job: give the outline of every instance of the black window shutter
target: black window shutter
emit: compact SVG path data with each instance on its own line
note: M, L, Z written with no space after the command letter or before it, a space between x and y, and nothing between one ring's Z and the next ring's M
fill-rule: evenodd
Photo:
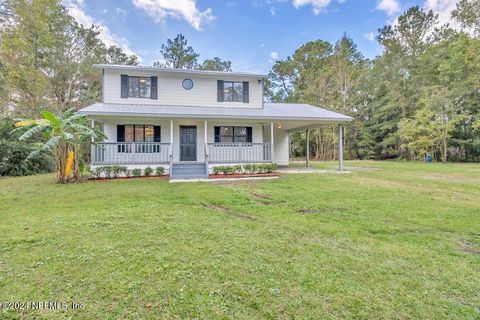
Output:
M247 135L246 142L250 142L251 144L252 140L252 127L246 127Z
M220 127L216 126L214 129L215 139L216 144L218 142L220 142Z
M249 103L249 82L245 82L247 81L243 82L243 102L245 103Z
M154 142L161 142L161 127L159 126L154 126Z
M121 75L121 98L128 98L129 83L128 76L129 75Z
M217 80L217 102L223 102L224 100L224 81L222 80Z
M158 81L156 76L151 76L151 99L158 99Z
M117 125L117 142L125 142L125 125Z

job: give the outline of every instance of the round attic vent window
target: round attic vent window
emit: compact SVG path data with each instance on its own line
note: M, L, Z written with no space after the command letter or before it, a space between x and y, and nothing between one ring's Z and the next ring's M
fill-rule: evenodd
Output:
M192 80L190 79L185 79L184 81L183 79L182 85L185 90L191 90L193 88L193 84L194 85Z

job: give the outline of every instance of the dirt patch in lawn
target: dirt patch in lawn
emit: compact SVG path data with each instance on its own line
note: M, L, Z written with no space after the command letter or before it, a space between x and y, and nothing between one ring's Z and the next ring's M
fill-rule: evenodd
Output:
M240 213L232 212L231 212L230 208L221 205L215 204L201 204L206 208L207 208L221 212L229 215L230 216L246 220L256 220L256 217Z
M271 196L265 194L255 193L251 193L256 199L254 200L256 200L260 203L264 205L270 205L274 203L275 202Z
M469 243L465 243L462 245L462 249L464 253L476 254L480 254L480 248L476 247Z

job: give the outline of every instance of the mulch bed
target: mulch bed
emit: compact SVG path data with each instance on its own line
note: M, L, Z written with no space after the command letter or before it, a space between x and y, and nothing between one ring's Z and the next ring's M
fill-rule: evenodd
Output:
M119 180L138 179L151 179L168 180L170 176L166 175L161 175L163 176L151 176L127 177L119 177L113 178L115 177L109 178L102 177L100 178L89 178L88 181L104 181Z
M277 177L280 175L277 173L264 173L260 174L209 174L209 179L213 179L232 178L237 178L262 177Z

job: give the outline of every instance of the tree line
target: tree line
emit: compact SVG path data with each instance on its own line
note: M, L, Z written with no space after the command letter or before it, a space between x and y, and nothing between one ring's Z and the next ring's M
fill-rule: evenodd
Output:
M383 54L372 60L366 59L357 48L353 40L345 34L334 44L321 40L312 41L303 45L287 58L276 62L269 74L266 96L273 102L303 102L352 116L355 120L346 126L344 142L346 157L350 159L378 159L399 158L422 161L428 155L439 161L480 161L480 0L460 0L452 14L452 19L460 28L440 24L437 15L418 6L411 7L399 17L396 24L386 26L378 30L377 40L383 49ZM333 127L312 130L311 156L320 160L330 160L336 157L337 134ZM305 133L298 133L292 136L292 155L303 156L305 152Z

